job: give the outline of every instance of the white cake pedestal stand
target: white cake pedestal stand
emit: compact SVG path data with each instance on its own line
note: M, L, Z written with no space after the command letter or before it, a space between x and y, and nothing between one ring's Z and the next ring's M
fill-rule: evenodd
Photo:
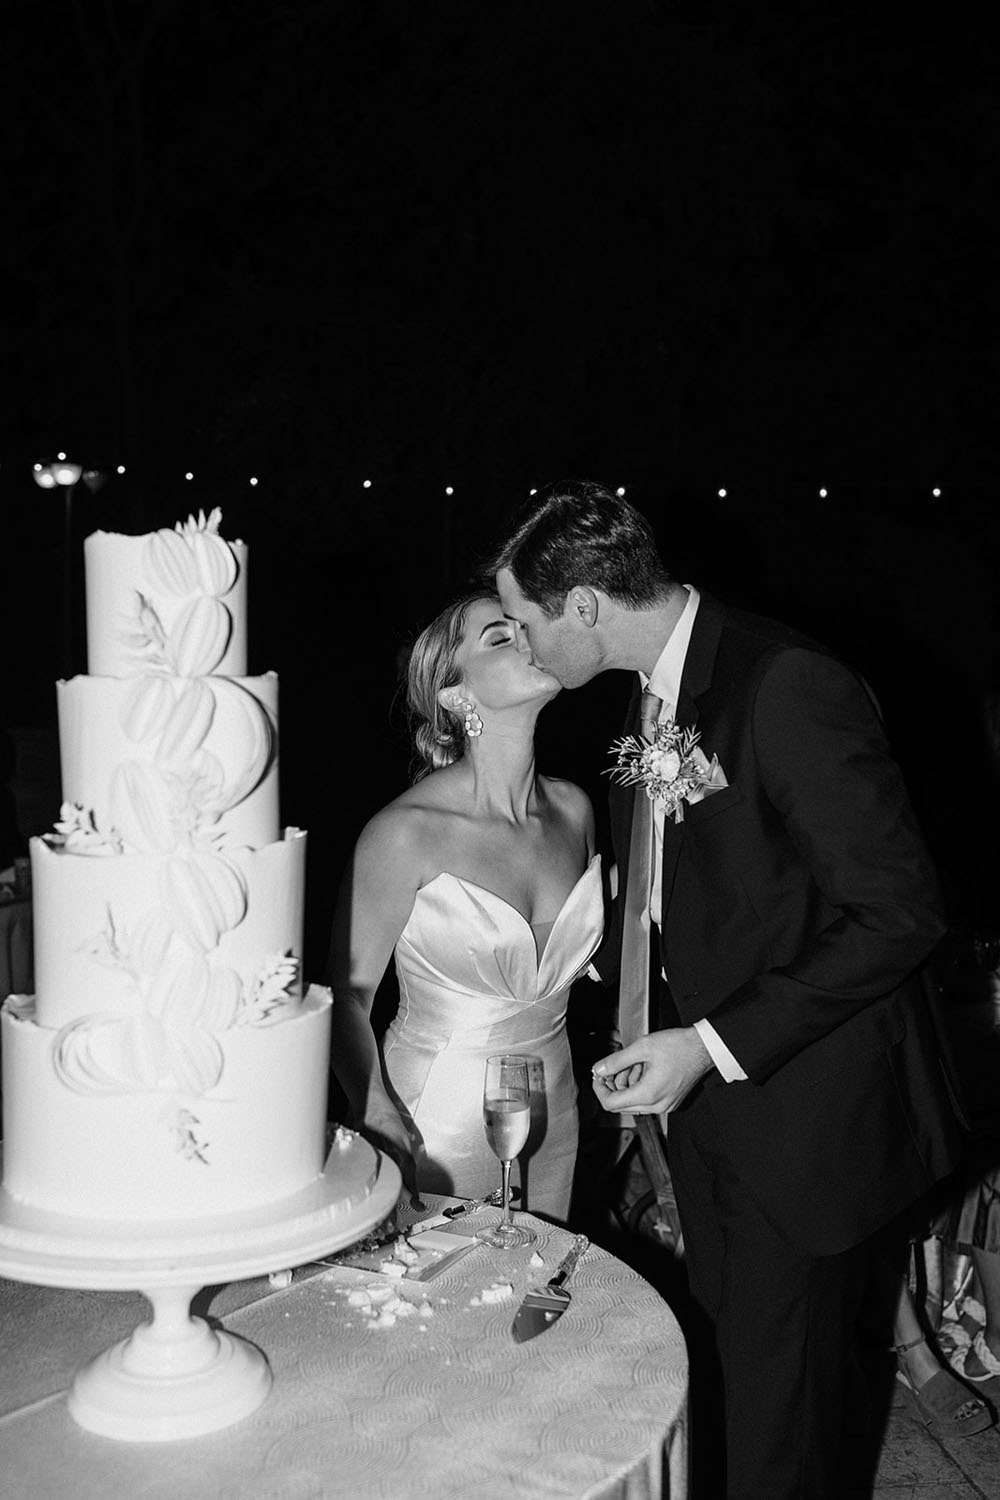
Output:
M388 1158L380 1156L375 1186L359 1202L345 1205L334 1150L323 1177L303 1192L259 1211L178 1226L173 1237L144 1232L134 1224L82 1221L28 1209L0 1190L0 1275L38 1285L81 1289L141 1291L151 1303L152 1319L138 1325L130 1336L101 1353L78 1371L68 1397L68 1410L81 1427L125 1442L186 1439L221 1429L252 1413L266 1398L273 1380L265 1355L248 1341L211 1328L204 1318L190 1316L191 1300L203 1286L246 1279L301 1265L351 1245L392 1212L402 1187L399 1171Z
M101 1353L78 1371L68 1396L68 1410L80 1426L105 1436L135 1441L187 1438L217 1430L250 1415L267 1397L273 1379L265 1356L254 1346L223 1331L214 1331L204 1319L190 1316L191 1300L200 1288L196 1280L194 1285L143 1289L152 1305L152 1320L138 1325L131 1336Z

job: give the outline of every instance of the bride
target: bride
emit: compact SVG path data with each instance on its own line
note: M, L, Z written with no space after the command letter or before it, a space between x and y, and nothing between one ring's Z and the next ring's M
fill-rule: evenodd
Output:
M561 1221L568 1213L577 1143L576 1094L564 1017L571 984L584 970L602 935L603 904L592 808L580 787L537 773L533 739L538 712L561 690L556 679L533 665L526 641L492 594L475 594L448 607L416 640L409 663L408 699L419 766L412 785L371 820L362 832L341 886L334 923L330 979L334 992L333 1070L350 1103L354 1123L401 1162L406 1183L420 1191L479 1198L495 1189L500 1172L485 1138L481 1108L485 1061L489 1054L507 1050L533 1056L532 1132L512 1175L520 1173L521 1207ZM399 989L399 1007L380 1045L370 1023L373 998L393 953Z

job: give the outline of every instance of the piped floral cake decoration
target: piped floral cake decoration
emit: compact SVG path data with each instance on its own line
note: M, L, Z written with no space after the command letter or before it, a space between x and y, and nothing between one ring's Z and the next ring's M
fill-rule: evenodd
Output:
M63 802L52 832L44 836L50 847L63 849L70 853L94 856L107 856L121 854L123 850L122 839L113 828L105 832L97 827L93 812L84 808L82 804Z

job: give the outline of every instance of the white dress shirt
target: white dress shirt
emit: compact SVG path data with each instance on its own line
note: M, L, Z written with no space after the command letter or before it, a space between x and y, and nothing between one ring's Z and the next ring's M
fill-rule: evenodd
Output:
M659 720L674 718L689 643L700 600L699 592L693 586L685 586L688 594L687 602L647 680L644 673L638 673L643 689L647 688L663 700ZM700 1019L694 1025L721 1076L728 1082L745 1081L748 1076L707 1019ZM649 912L651 920L659 927L661 923L664 810L653 804L654 847L654 871L651 886Z

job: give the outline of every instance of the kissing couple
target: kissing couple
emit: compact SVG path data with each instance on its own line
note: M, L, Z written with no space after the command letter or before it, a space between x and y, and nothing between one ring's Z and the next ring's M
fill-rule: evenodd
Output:
M705 1493L726 1500L837 1500L853 1370L852 1333L875 1245L958 1162L962 1139L938 1045L927 962L946 930L936 877L870 689L837 655L785 625L738 611L670 575L647 518L601 484L580 483L545 493L492 557L488 587L451 605L420 634L411 654L407 684L417 768L412 785L366 824L346 871L335 917L329 978L335 993L333 1066L359 1126L400 1160L407 1183L418 1190L481 1198L497 1180L481 1119L485 1056L514 1051L541 1059L545 1107L521 1165L522 1207L561 1222L568 1216L578 1136L576 1093L564 1018L572 983L587 971L602 979L623 1045L593 1067L595 1097L611 1115L654 1115L663 1131L683 1233L689 1292L705 1335L691 1403L711 1415L721 1463ZM592 804L579 787L536 771L535 722L549 700L611 669L631 672L634 688L624 725L609 725L618 760L609 796L613 850L597 852ZM394 956L400 1006L381 1038L371 1028L372 998Z

